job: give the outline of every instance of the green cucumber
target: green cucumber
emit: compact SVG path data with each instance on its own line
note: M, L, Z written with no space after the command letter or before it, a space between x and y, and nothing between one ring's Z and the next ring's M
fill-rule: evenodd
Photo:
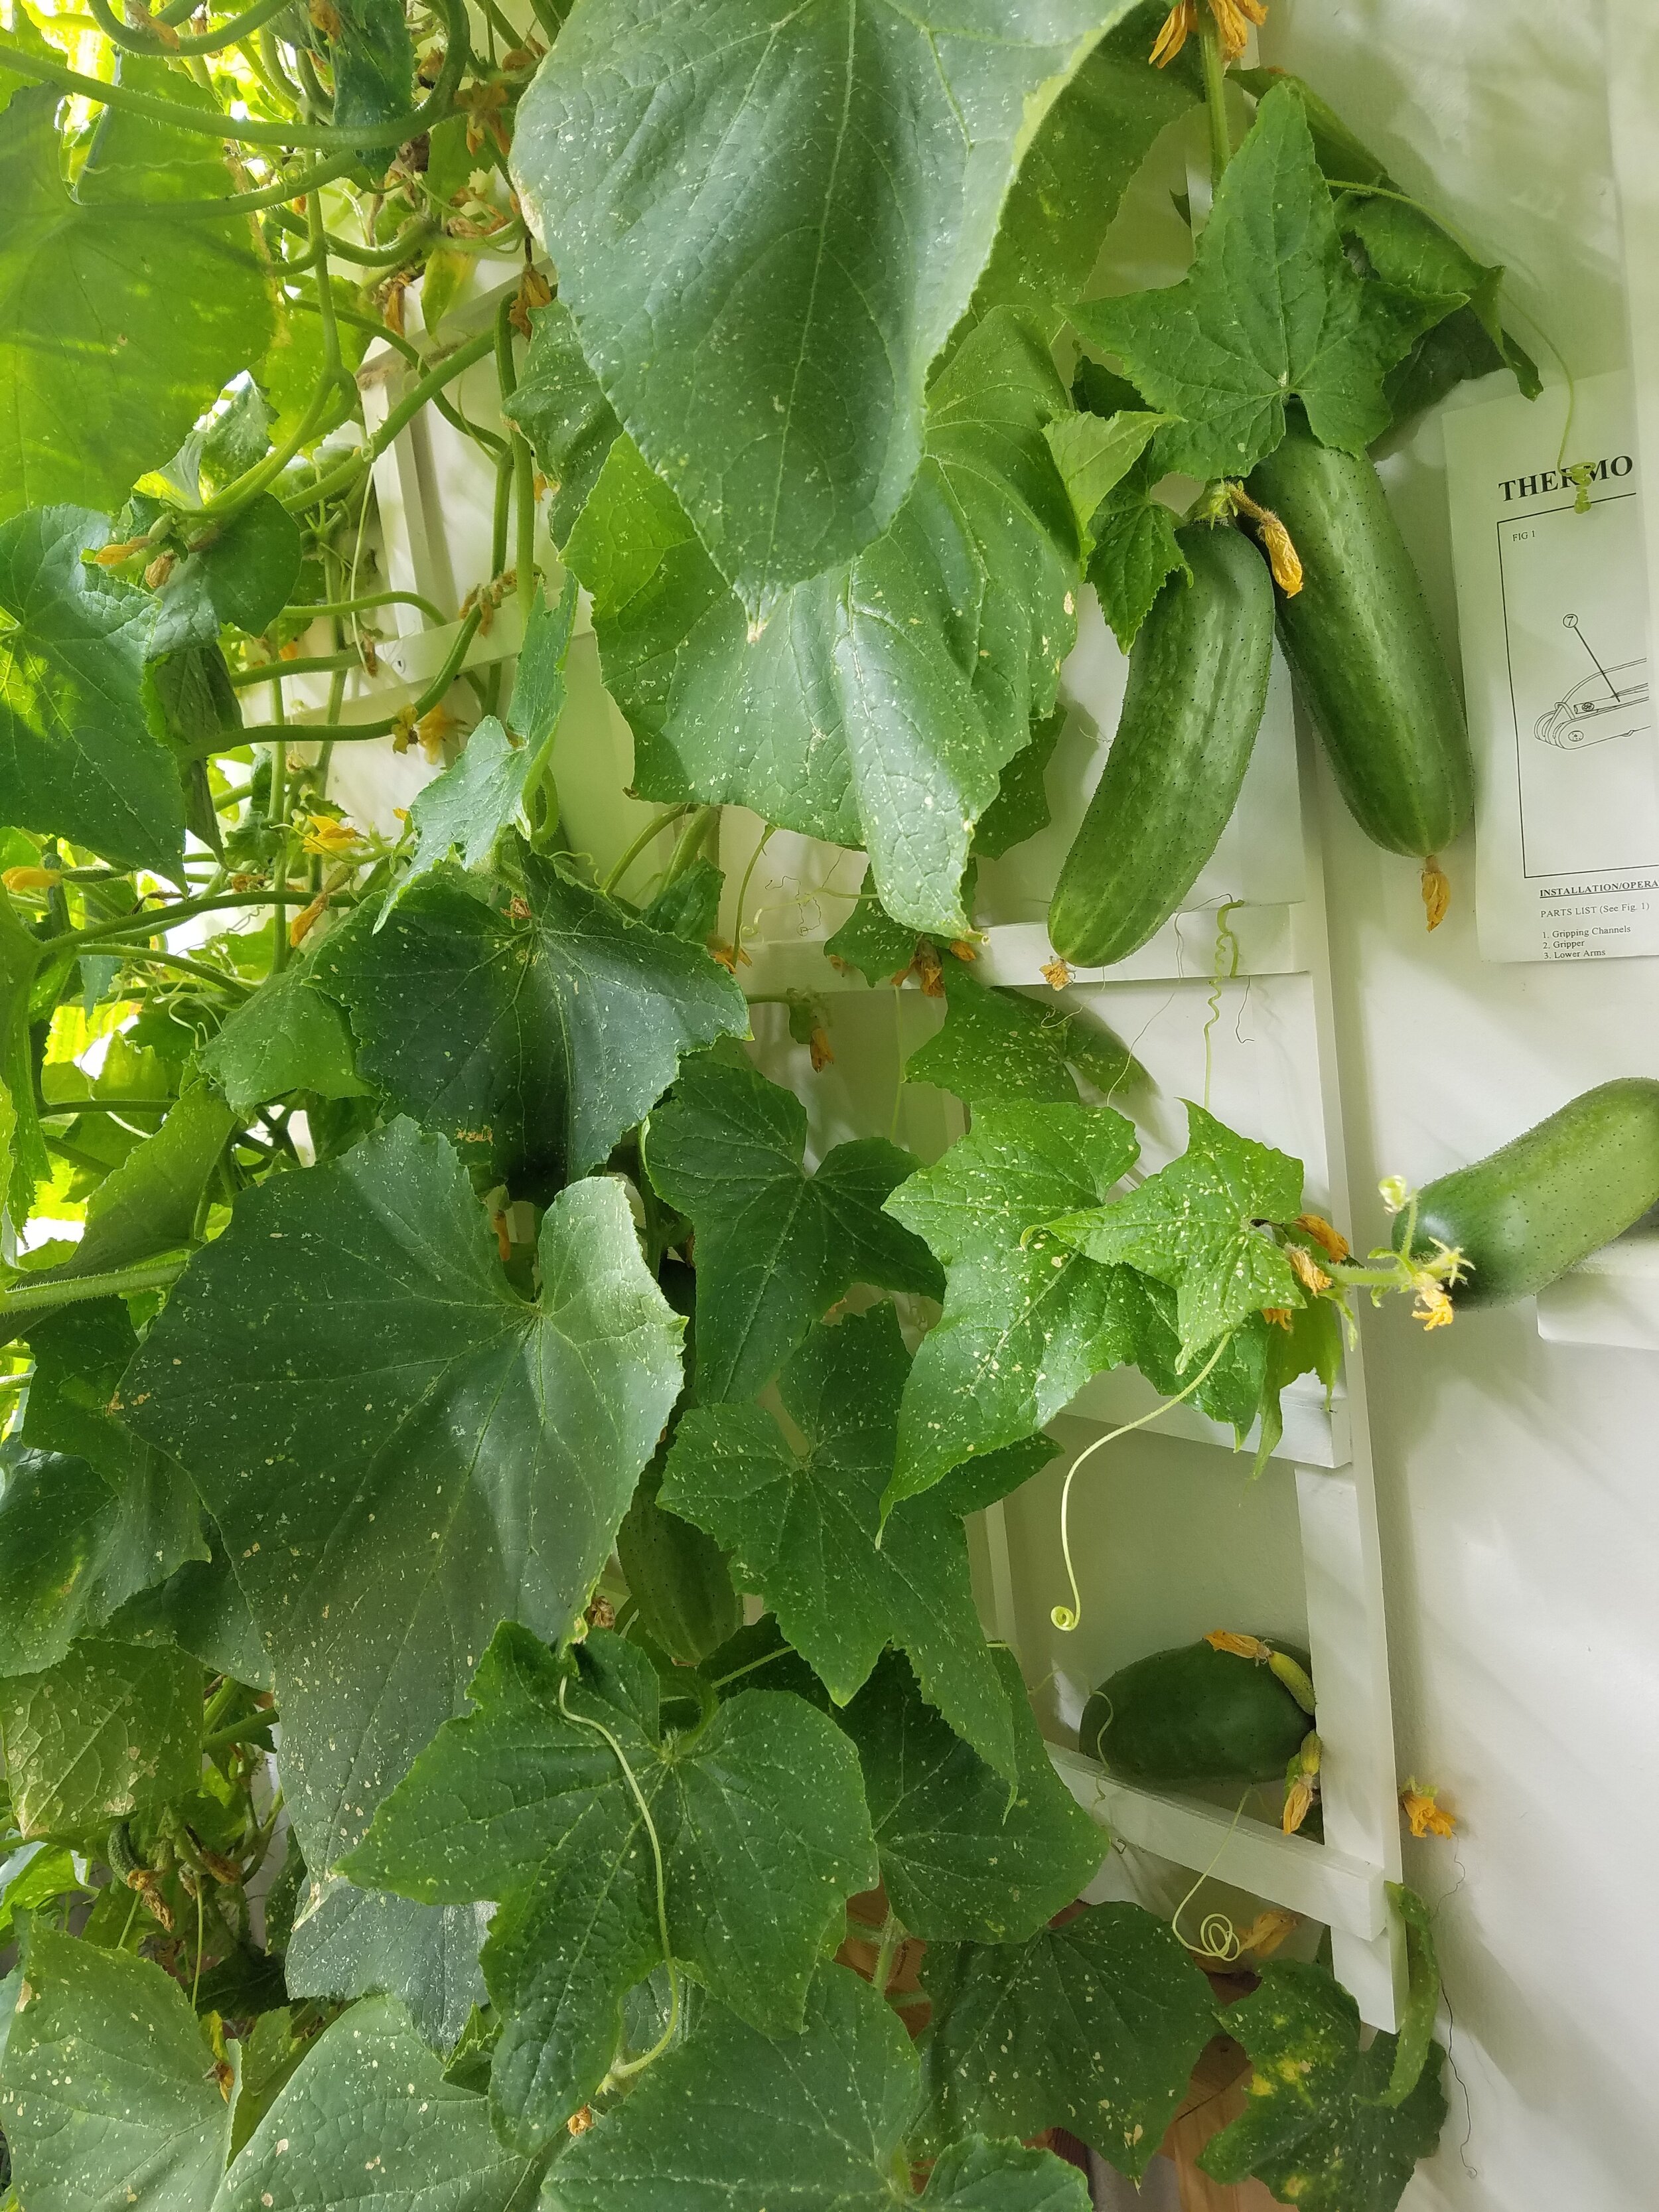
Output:
M702 1529L661 1508L656 1501L663 1474L659 1461L644 1473L617 1536L617 1556L644 1629L671 1657L690 1665L698 1665L742 1626L742 1604L732 1583L724 1553Z
M1102 777L1061 870L1049 911L1049 936L1058 954L1086 968L1110 965L1143 946L1178 908L1217 845L1235 806L1265 708L1273 630L1273 592L1267 568L1255 548L1234 527L1197 525L1177 533L1192 578L1167 582L1136 635L1119 725Z
M1086 1705L1079 1730L1079 1748L1124 1780L1159 1788L1200 1783L1266 1782L1280 1778L1307 1735L1311 1723L1302 1705L1266 1663L1237 1656L1203 1641L1148 1656L1121 1669L1097 1689ZM1288 1644L1279 1647L1307 1670L1307 1654Z
M1632 1225L1659 1201L1659 1080L1629 1077L1605 1083L1584 1093L1490 1156L1431 1182L1418 1195L1415 1251L1428 1257L1436 1241L1462 1250L1470 1270L1468 1279L1451 1292L1458 1305L1495 1305L1533 1295ZM1395 1224L1395 1249L1402 1247L1408 1216L1401 1212Z
M1474 771L1462 706L1431 624L1421 584L1371 461L1322 445L1304 425L1293 424L1281 445L1249 477L1249 492L1285 523L1304 567L1303 587L1279 603L1279 634L1294 677L1325 745L1344 799L1366 835L1383 848L1430 860L1468 826L1474 806Z

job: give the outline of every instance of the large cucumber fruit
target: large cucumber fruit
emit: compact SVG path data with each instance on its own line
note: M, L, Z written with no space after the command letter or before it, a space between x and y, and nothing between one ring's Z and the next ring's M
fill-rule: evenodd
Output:
M644 1629L672 1657L688 1664L699 1664L742 1626L743 1610L723 1553L713 1539L692 1524L662 1509L656 1500L663 1476L660 1464L654 1462L643 1475L616 1538L618 1558Z
M1152 605L1133 643L1120 723L1102 777L1060 872L1049 911L1049 935L1058 954L1086 968L1112 964L1143 946L1177 909L1214 849L1235 806L1265 708L1273 641L1274 593L1267 566L1252 544L1233 527L1197 525L1177 533L1192 581L1172 577Z
M1267 1665L1213 1647L1207 1639L1148 1656L1119 1670L1096 1690L1085 1707L1079 1729L1079 1748L1121 1779L1158 1788L1198 1783L1262 1782L1280 1779L1312 1724L1302 1705ZM1277 1646L1306 1671L1308 1655L1287 1644Z
M1435 1240L1463 1251L1470 1278L1451 1292L1458 1305L1495 1305L1534 1294L1637 1221L1659 1201L1659 1080L1629 1077L1605 1083L1584 1093L1490 1156L1429 1184L1418 1196L1416 1251L1428 1256ZM1395 1245L1402 1246L1407 1215L1395 1218Z
M1285 524L1304 567L1303 588L1279 603L1279 632L1292 672L1326 747L1344 800L1368 837L1384 848L1428 860L1462 831L1474 811L1474 772L1462 707L1431 624L1419 580L1371 461L1322 445L1305 427L1294 422L1280 447L1251 474L1248 489Z

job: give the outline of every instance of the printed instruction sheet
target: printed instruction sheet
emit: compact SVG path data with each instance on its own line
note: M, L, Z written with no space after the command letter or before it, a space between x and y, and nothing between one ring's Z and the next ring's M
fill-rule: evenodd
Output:
M1453 543L1468 703L1477 774L1477 919L1482 957L1498 962L1605 958L1659 953L1659 741L1651 701L1640 474L1630 380L1610 374L1579 385L1562 467L1566 394L1554 388L1532 404L1517 395L1447 413L1445 425Z

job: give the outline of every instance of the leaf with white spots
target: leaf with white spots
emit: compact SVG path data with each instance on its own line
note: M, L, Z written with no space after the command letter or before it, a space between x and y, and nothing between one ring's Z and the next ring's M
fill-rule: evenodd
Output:
M611 1178L580 1182L560 1194L541 1226L541 1296L526 1301L507 1280L488 1222L451 1147L404 1120L365 1139L338 1163L274 1179L240 1197L230 1227L193 1260L128 1375L123 1393L130 1424L183 1461L213 1513L275 1668L283 1718L282 1776L289 1808L313 1876L325 1875L366 1830L378 1802L463 1699L471 1674L503 1617L520 1617L546 1635L562 1634L581 1609L679 1388L681 1326L644 1267L623 1188Z
M27 1933L21 1983L0 2068L0 2121L10 2151L16 2198L32 2212L124 2212L135 2203L160 2212L209 2212L228 2154L234 2105L234 2069L219 2076L213 2050L183 1990L157 1965L64 1935L36 1917Z
M1255 2175L1278 2199L1313 2212L1395 2212L1419 2160L1433 2152L1447 2115L1440 2046L1429 2043L1426 2064L1405 2097L1395 2104L1389 2094L1399 2039L1382 2033L1362 2051L1358 2008L1326 1968L1308 1963L1274 1961L1264 1967L1260 1987L1225 2014L1227 2026L1243 2045L1254 2066L1245 2111L1206 2145L1200 2163L1218 2181L1233 2184Z
M915 1168L913 1157L883 1138L857 1139L836 1146L811 1175L804 1165L808 1117L799 1098L750 1067L708 1054L687 1064L669 1100L652 1115L643 1139L646 1165L654 1188L694 1224L696 1284L695 1391L702 1404L750 1395L768 1383L817 1320L854 1284L936 1295L943 1286L938 1268L923 1245L882 1211L883 1202Z
M212 2212L514 2212L533 2203L541 2164L505 2149L493 2133L485 2098L451 2083L396 2000L374 1996L349 2008L313 2045L223 2178Z
M778 1378L779 1402L806 1447L799 1453L771 1413L753 1404L691 1408L680 1419L660 1494L665 1509L695 1522L732 1555L740 1585L764 1597L790 1641L842 1705L861 1687L890 1642L907 1651L927 1698L1004 1779L1005 1789L1018 1774L1008 1698L986 1643L974 1598L965 1528L946 1498L934 1494L900 1507L882 1528L880 1502L893 1466L899 1405L909 1363L892 1305L814 1331ZM1051 1455L1045 1439L1008 1474L1012 1487Z
M924 1341L908 1381L900 1419L897 1461L888 1501L924 1491L964 1460L1028 1437L1067 1402L1095 1372L1133 1358L1139 1337L1141 1296L1129 1269L1100 1267L1048 1237L1026 1235L1060 1214L1098 1203L1134 1162L1139 1145L1131 1122L1113 1109L1037 1103L976 1110L971 1130L936 1165L910 1178L888 1200L887 1211L927 1243L947 1272L944 1317Z
M1305 1302L1288 1261L1267 1229L1295 1221L1302 1205L1303 1167L1291 1157L1238 1135L1189 1101L1188 1152L1124 1197L1048 1219L1052 1236L1098 1263L1131 1266L1175 1288L1182 1360L1189 1361L1221 1335L1265 1309L1296 1309Z
M644 1116L673 1079L680 1056L726 1035L745 1036L750 1017L741 988L701 946L646 926L621 907L526 849L520 854L525 894L508 902L497 886L447 866L416 879L381 927L366 908L322 949L316 980L346 1005L358 1042L358 1068L400 1109L447 1136L489 1183L506 1182L515 1195L543 1200L562 1182L604 1164L622 1133Z
M1217 2026L1210 1985L1165 1923L1135 1905L1115 1903L1092 1907L1057 1929L1044 1929L1024 1944L930 1946L924 1974L934 2014L923 2050L924 2106L914 2146L925 2155L973 2130L1027 2136L1055 2124L1071 2130L1127 2175L1143 2173L1188 2087L1190 2071Z
M102 1832L111 1820L182 1795L194 1786L199 1776L203 1668L175 1647L143 1650L105 1638L86 1637L71 1644L64 1657L47 1669L0 1680L0 1743L14 1821L24 1837Z
M968 927L960 889L975 823L997 798L1000 775L1054 705L1059 666L1073 643L1081 572L1075 520L1043 431L1072 410L1045 346L1006 309L997 309L961 343L929 392L927 459L890 528L854 559L793 586L759 628L723 584L671 491L623 439L612 448L566 552L590 592L605 681L635 732L636 788L644 797L742 804L801 834L869 850L872 884L888 914L910 927L959 935Z
M475 1710L446 1726L383 1806L346 1871L430 1905L492 1897L502 1905L483 1955L485 1978L506 2026L492 2060L491 2100L502 2130L526 2148L552 2139L603 2080L622 2039L622 1998L661 1958L653 1827L662 1851L663 1911L673 1955L712 1995L767 2035L799 2031L808 1985L825 1945L832 1947L848 1897L873 1885L878 1873L855 1751L830 1720L793 1693L753 1689L728 1700L688 1728L641 1650L610 1632L597 1631L565 1659L510 1622L500 1628L470 1689Z

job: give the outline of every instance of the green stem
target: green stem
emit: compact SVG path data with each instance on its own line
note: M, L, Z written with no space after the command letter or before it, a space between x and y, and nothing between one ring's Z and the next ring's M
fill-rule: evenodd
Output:
M216 219L256 212L286 204L344 175L360 165L355 152L342 152L331 156L296 175L259 188L220 198L173 202L123 202L124 206L166 214L168 219Z
M208 894L177 902L167 907L138 912L43 940L40 950L43 959L58 954L78 954L89 947L125 936L145 938L166 934L184 921L206 912L276 902L276 894L269 892L228 892Z
M716 805L700 807L679 838L665 873L663 889L666 889L679 878L695 861L713 827L718 823L720 809Z
M463 0L436 0L446 19L447 45L443 69L430 96L418 109L388 121L356 123L347 129L232 116L196 108L91 77L22 46L7 46L6 70L81 96L99 106L122 110L155 123L222 141L281 148L301 146L330 151L342 149L348 140L355 149L393 149L446 119L470 52Z
M511 312L514 302L511 295L500 302L495 325L495 343L499 391L504 414L508 414L515 527L514 562L517 599L525 623L528 624L535 600L537 581L534 558L535 509L533 457L525 435L511 421L506 404L516 392L517 380Z
M251 993L256 987L246 980L184 956L159 950L122 946L118 949L124 963L158 965L185 973L234 992Z
M1208 9L1200 7L1200 42L1210 141L1212 185L1218 186L1232 154L1231 133L1226 111L1225 72L1218 26Z
M199 35L179 34L173 46L127 27L116 16L106 0L88 0L91 14L102 34L127 52L166 59L173 54L185 55L216 53L252 34L289 6L291 0L258 0L258 4L216 29Z
M64 1304L85 1302L102 1297L128 1295L170 1286L183 1273L187 1261L176 1259L150 1262L108 1273L15 1285L0 1293L0 1314L43 1311Z
M493 331L487 328L463 344L420 380L390 412L380 429L347 460L313 486L283 495L283 503L291 508L321 504L350 489L364 471L373 464L432 396L490 352L494 343Z
M396 350L413 367L421 368L423 359L414 344L379 319L347 309L337 302L335 310L337 319L368 331ZM507 441L472 422L440 392L431 394L432 404L456 431L497 456L504 448ZM305 312L318 313L315 303L302 295L289 302L290 307ZM449 619L440 615L439 622Z
M313 620L323 618L347 618L376 608L396 604L414 605L435 627L444 626L450 619L431 601L416 593L394 590L342 600L313 604L294 603L283 611L289 616L303 615Z
M684 813L690 802L686 802L659 813L630 844L599 885L602 893L608 895L613 892L635 860L660 833Z
M246 668L230 671L228 679L233 688L255 687L295 676L362 669L362 658L353 651L273 661Z

